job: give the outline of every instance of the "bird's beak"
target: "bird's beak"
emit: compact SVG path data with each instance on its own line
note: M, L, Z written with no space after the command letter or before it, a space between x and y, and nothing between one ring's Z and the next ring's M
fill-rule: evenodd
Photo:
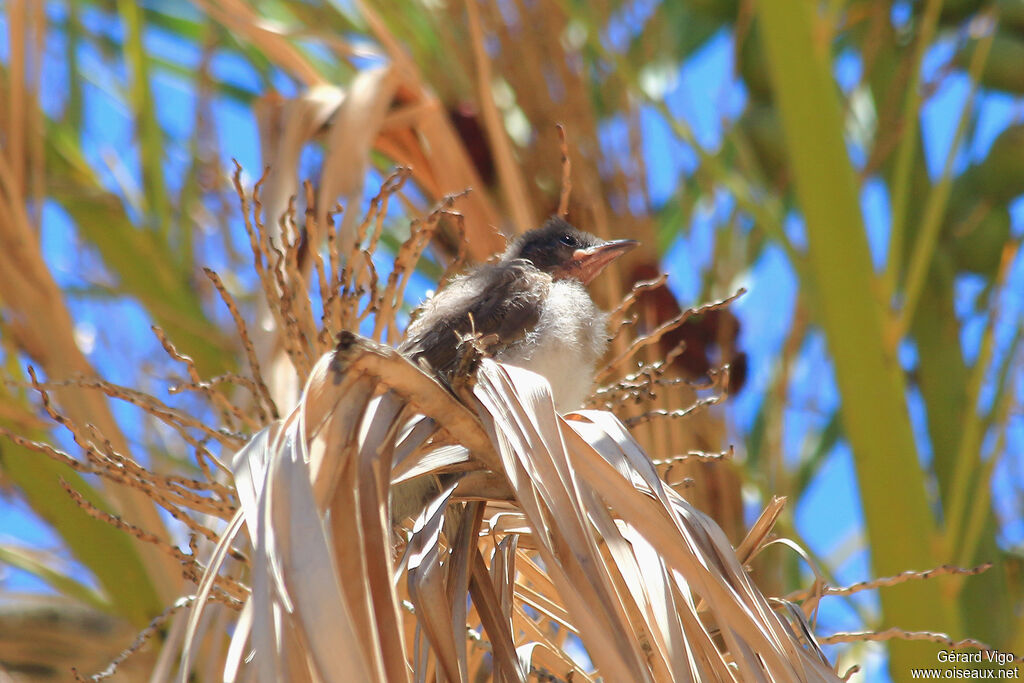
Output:
M573 255L574 266L579 274L579 278L584 284L588 284L600 274L610 263L639 245L638 241L625 239L612 241L594 247L576 250Z

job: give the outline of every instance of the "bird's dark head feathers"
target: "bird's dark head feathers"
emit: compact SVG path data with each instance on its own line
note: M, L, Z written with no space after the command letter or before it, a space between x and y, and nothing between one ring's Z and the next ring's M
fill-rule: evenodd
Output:
M585 249L602 245L603 241L592 234L579 230L561 218L552 217L541 227L525 233L514 242L505 253L504 259L526 259L541 271L550 272L572 261L574 253L579 249Z
M633 248L637 243L631 240L607 242L587 232L579 230L559 217L551 217L543 226L525 233L512 243L503 255L502 260L522 259L531 262L536 268L557 278L576 278L587 284L609 263L623 253Z

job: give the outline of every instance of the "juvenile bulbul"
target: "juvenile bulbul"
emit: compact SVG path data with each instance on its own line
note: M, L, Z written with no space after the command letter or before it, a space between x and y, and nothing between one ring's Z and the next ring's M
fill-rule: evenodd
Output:
M633 240L605 241L554 216L538 229L531 230L512 242L497 262L482 265L458 277L422 305L418 316L410 325L400 351L443 377L455 370L458 339L473 332L479 336L489 354L499 361L527 368L544 376L551 385L556 408L561 412L579 408L592 389L596 366L608 345L607 314L598 308L585 287L610 263L639 244Z

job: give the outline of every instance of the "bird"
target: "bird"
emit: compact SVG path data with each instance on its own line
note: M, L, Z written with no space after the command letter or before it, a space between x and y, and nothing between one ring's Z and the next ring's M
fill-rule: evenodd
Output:
M528 231L512 242L496 261L480 265L453 279L447 286L421 304L398 350L411 360L444 379L450 379L459 362L458 343L473 334L486 353L501 362L522 367L544 376L551 386L554 404L559 413L579 409L591 392L598 362L608 347L607 314L596 305L586 288L610 263L640 244L630 239L607 241L578 229L560 217L550 217L541 227Z

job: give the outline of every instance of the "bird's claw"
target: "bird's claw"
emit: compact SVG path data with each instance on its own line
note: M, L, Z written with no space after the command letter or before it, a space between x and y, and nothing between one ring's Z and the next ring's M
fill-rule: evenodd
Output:
M489 355L489 349L500 340L497 334L481 335L475 331L459 336L456 349L456 360L454 370L452 374L452 380L456 382L465 382L470 385L475 377L475 373L481 358Z

